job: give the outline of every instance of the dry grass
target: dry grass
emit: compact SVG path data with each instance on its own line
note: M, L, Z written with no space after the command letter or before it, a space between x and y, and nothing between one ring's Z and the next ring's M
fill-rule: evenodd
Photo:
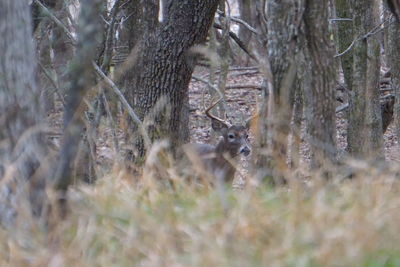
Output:
M361 165L358 177L352 180L324 182L313 176L307 184L293 180L288 186L274 189L264 185L248 187L238 191L227 188L213 188L185 184L175 180L175 189L159 181L165 176L177 177L168 158L160 162L154 158L146 165L139 184L117 167L93 186L76 186L70 192L70 213L66 219L58 221L51 230L38 224L25 213L21 214L15 228L0 231L0 266L216 266L400 266L400 181L391 174Z

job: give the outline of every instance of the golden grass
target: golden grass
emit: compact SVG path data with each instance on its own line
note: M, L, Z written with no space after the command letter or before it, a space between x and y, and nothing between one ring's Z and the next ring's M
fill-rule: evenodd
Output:
M207 187L202 188L191 185L178 184L175 190L165 186L153 186L159 182L135 185L118 172L114 172L101 179L95 186L77 186L70 191L70 212L67 219L58 222L51 232L30 221L27 215L11 230L0 230L0 266L220 266L400 266L400 181L390 176L369 171L352 180L323 183L316 178L306 185L293 181L289 186L273 189L267 186L249 187L239 191L215 189Z

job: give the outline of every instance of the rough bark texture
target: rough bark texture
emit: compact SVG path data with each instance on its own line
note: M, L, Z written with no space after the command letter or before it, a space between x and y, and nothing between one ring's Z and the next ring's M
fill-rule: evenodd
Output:
M42 134L43 126L39 128L39 124L43 122L43 115L39 100L40 93L35 82L35 51L32 39L32 24L29 6L25 0L6 0L0 2L0 34L1 38L0 47L0 142L0 176L1 180L0 195L0 221L6 224L12 222L15 215L20 208L31 207L35 215L41 213L44 196L44 178L39 170L47 153Z
M395 115L396 129L396 134L399 141L400 139L400 55L400 21L390 24L389 28L387 53L388 63L391 69L391 83L395 93L395 99L396 99L394 111Z
M273 0L268 2L267 14L268 22L268 54L273 78L272 83L272 99L269 116L270 124L270 134L272 138L272 160L268 162L269 168L275 172L277 176L282 176L287 168L287 147L295 88L294 82L297 74L297 68L296 55L299 49L297 41L298 28L302 18L298 16L298 5L296 0Z
M306 60L309 61L311 74L310 89L310 94L305 93L305 96L311 98L306 101L308 104L311 117L309 124L309 140L311 152L311 166L314 168L322 167L326 161L334 162L336 154L336 138L335 115L335 90L333 84L335 77L333 57L334 52L332 43L330 39L330 34L328 22L328 12L329 0L306 0L305 5L304 21L305 23L305 35L307 46L307 56Z
M350 105L348 133L348 150L351 155L357 157L380 157L383 155L382 144L383 140L382 135L382 125L381 110L379 100L379 88L380 56L379 43L376 36L365 37L369 31L379 24L379 7L377 1L369 0L360 1L352 0L353 10L353 28L355 37L364 36L360 41L356 42L353 48L354 57L353 70L353 94L350 100Z
M125 18L119 33L118 45L125 48L127 56L123 65L124 69L120 68L122 73L121 81L119 83L123 89L128 100L133 108L135 101L135 90L136 77L140 71L141 66L135 67L136 58L143 48L139 48L141 44L141 40L147 39L149 35L154 32L158 25L159 2L154 0L149 1L145 1L130 1L123 5L122 12ZM133 130L137 129L132 120L126 114L125 119L125 125L129 125L128 127L124 127L124 138L126 143L130 144L138 142L138 138L137 134L132 134ZM168 2L163 1L163 11L164 21L168 19ZM137 155L129 148L126 157L127 160L132 160L133 155Z
M352 21L342 20L336 22L338 26L338 43L339 53L344 52L351 44L353 40ZM352 84L353 58L353 54L352 50L350 50L340 57L341 62L345 81L346 85L349 90L352 90ZM349 0L336 0L335 4L336 6L336 11L338 19L352 19L351 7L349 4Z
M169 139L173 145L187 141L182 139L182 132L187 131L188 125L181 125L181 113L194 65L193 55L191 55L190 48L205 41L210 26L213 20L219 1L215 0L187 0L171 2L169 16L155 31L145 35L144 39L141 43L141 52L131 71L133 76L128 87L131 103L142 120L148 113L154 113L150 120L152 124L149 128L149 133L152 140L163 138ZM143 156L145 151L143 143L139 141L138 148L139 155ZM159 107L155 108L157 102Z

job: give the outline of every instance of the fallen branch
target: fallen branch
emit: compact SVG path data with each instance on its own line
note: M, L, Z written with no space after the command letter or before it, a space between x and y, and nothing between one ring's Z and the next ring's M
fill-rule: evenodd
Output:
M253 84L235 84L233 85L228 85L227 84L226 89L253 89L260 90L263 88L259 85Z

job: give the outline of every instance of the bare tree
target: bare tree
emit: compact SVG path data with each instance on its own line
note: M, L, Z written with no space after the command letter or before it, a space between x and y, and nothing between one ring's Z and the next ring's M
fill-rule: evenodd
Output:
M340 58L342 66L344 77L345 82L348 90L352 91L353 79L352 81L353 63L353 55L352 50L347 51L351 44L353 40L352 25L352 18L351 7L348 0L336 0L335 4L336 6L336 11L338 19L337 23L338 27L338 47L340 53L345 52Z
M252 5L255 5L254 0L238 0L238 3L240 15L240 19L247 23L251 25L253 24L252 17L253 19L252 10ZM253 33L244 25L241 22L239 25L239 31L238 35L240 40L244 43L246 44L250 43L251 38ZM249 61L249 56L246 56L246 61L247 65Z
M309 140L311 151L311 166L314 168L320 168L327 162L334 162L336 155L336 134L335 111L335 91L333 82L335 79L335 71L333 68L333 45L330 39L330 34L328 22L329 17L329 0L306 0L305 4L304 19L306 44L307 48L306 53L306 61L309 62L310 74L310 92L305 94L309 106L310 116L308 123Z
M268 110L269 130L269 134L272 139L272 155L267 162L258 161L259 168L267 168L277 182L282 182L283 173L287 170L287 148L290 126L295 88L294 82L296 78L298 62L296 60L296 56L299 50L298 40L297 36L302 18L299 6L299 1L293 0L286 0L282 1L269 1L267 6L268 30L267 36L268 46L268 56L272 78L270 82L271 101L263 105L270 105ZM264 102L268 102L268 98L264 98Z
M83 114L82 99L93 84L94 80L92 72L92 63L97 55L97 51L102 35L100 19L97 13L101 10L102 4L102 0L82 0L78 33L77 52L72 61L69 73L70 85L68 92L67 104L64 116L64 132L63 143L59 159L53 178L57 188L65 192L71 182L74 166L73 164L78 150L78 146L84 129Z
M379 5L378 1L369 0L359 1L351 1L353 9L353 28L354 38L358 40L354 43L353 50L353 93L350 99L350 107L348 133L348 150L351 155L357 157L382 157L383 153L382 144L383 140L382 135L382 125L381 110L379 100L379 85L380 63L380 48L376 35L369 34L379 23Z
M395 103L395 115L396 121L395 119L396 125L396 134L399 141L400 139L400 56L399 58L400 52L400 22L398 21L390 24L388 32L388 40L387 55L388 63L391 69L391 83L393 90L394 88L396 102Z
M132 68L128 70L132 75L126 88L132 105L142 119L152 111L154 115L152 121L153 125L149 126L149 133L152 140L160 138L167 138L175 145L187 141L183 133L188 132L188 125L181 122L182 108L187 100L188 87L194 66L194 56L190 50L194 45L200 44L205 41L209 28L212 23L219 0L185 0L170 2L168 17L151 31L145 33L140 44L140 53ZM145 148L143 142L137 142L137 149L140 156L144 156ZM158 111L153 110L158 102L160 107Z
M0 130L0 175L1 179L0 198L0 217L2 222L10 223L14 217L20 204L30 205L35 215L41 213L44 199L45 174L43 163L47 155L47 149L43 138L44 118L39 99L40 93L35 80L35 72L36 62L34 45L32 39L32 22L29 7L25 0L6 0L0 2L0 33L2 41L0 43Z

